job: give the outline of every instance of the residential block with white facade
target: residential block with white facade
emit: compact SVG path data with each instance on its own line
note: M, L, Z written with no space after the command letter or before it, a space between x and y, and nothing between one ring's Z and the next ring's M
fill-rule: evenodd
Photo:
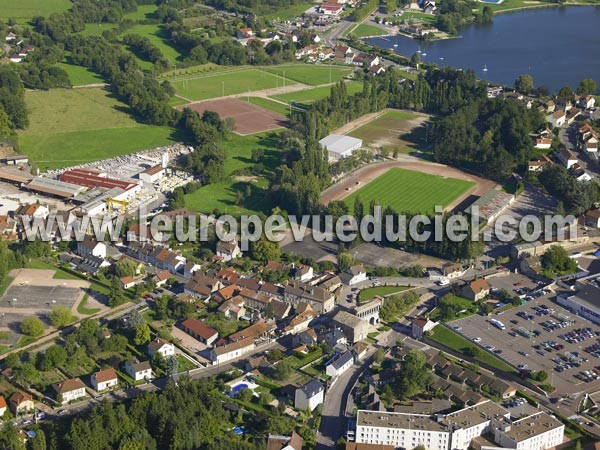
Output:
M396 448L414 448L420 444L429 450L468 450L473 439L486 434L494 436L494 440L500 447L521 450L546 450L562 443L564 434L564 425L556 419L541 411L522 419L513 421L505 408L491 401L487 401L449 414L428 415L359 410L357 414L355 439L357 443L392 446Z

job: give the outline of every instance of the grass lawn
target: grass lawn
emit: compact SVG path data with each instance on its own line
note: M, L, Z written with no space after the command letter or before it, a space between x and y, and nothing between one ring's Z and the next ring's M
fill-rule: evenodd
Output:
M286 116L289 114L289 106L266 98L260 97L249 97L249 102L253 104L275 112L282 114ZM246 97L241 99L246 100Z
M372 147L391 146L407 151L414 149L419 147L424 138L424 130L419 125L422 120L420 116L410 112L399 110L388 110L379 117L360 127L350 132L349 135L362 140L364 145Z
M372 25L364 24L360 24L350 33L358 38L385 35L389 34L384 30L376 26Z
M4 293L10 285L14 279L14 278L6 276L2 281L0 284L0 296L4 294Z
M243 321L230 320L222 318L217 316L217 314L213 314L204 318L206 325L214 329L219 332L220 337L226 337L241 330L242 329L248 326L248 323Z
M201 100L219 97L223 95L230 95L262 90L278 87L283 85L283 79L276 75L257 69L244 69L240 70L234 70L229 72L208 74L183 81L181 78L170 80L178 95L193 100ZM297 83L288 78L285 85L292 85Z
M331 86L323 86L291 93L274 95L272 98L288 103L292 101L296 103L309 104L315 101L320 100L329 96L331 92ZM348 95L352 95L362 91L363 89L363 82L353 81L351 82L347 82L346 85Z
M103 83L104 81L99 75L89 69L85 67L67 63L59 63L58 66L59 67L66 71L73 86L82 86L92 84Z
M85 25L85 29L78 34L85 36L100 36L104 31L108 30L112 30L117 28L118 24L108 23L97 23L89 24L89 23Z
M65 11L72 7L72 3L70 0L2 0L0 7L0 20L14 19L18 22L24 22L36 16L47 16L53 13Z
M375 287L367 288L360 291L358 298L360 302L365 302L371 300L377 296L384 296L402 292L408 288L404 286L377 286Z
M233 176L230 180L205 186L185 196L186 207L191 210L199 212L211 213L216 209L224 213L235 215L256 211L266 211L264 190L267 186L267 181L263 178L259 177L249 182L252 190L253 195L240 205L235 205L235 190L244 190L248 182L237 180ZM265 151L265 158L263 163L267 169L273 169L280 162L280 151L277 147L277 132L267 132L244 137L232 134L230 138L225 144L227 151L227 157L225 161L225 173L229 175L236 170L250 165L252 149L262 147Z
M167 39L163 26L158 24L139 24L125 31L124 34L136 34L148 38L156 46L160 49L163 55L171 64L175 65L178 59L181 55L175 48L171 46Z
M146 5L137 5L137 11L132 13L127 13L125 16L126 19L134 20L136 21L150 19L154 18L157 8L155 4L150 4Z
M100 311L100 309L98 308L90 308L86 307L87 301L89 298L89 293L86 293L84 297L81 301L77 307L77 311L79 314L86 315L92 315Z
M29 111L30 125L28 129L19 132L21 148L40 169L64 167L79 163L101 159L168 144L173 142L173 130L167 127L150 126L139 124L126 113L128 106L114 98L106 90L98 88L64 90L58 89L47 91L26 91L26 103Z
M287 8L283 9L279 9L264 15L265 21L276 20L287 20L292 19L301 15L312 6L312 2L308 1L304 1L299 3L291 5Z
M267 67L263 68L264 71L283 77L285 71L286 84L290 80L309 85L319 85L338 81L351 73L353 69L349 67L345 66L306 64L292 64Z
M464 348L474 347L478 347L468 340L444 326L438 325L433 329L433 333L431 339L455 350L463 354ZM480 355L475 359L501 370L508 372L514 372L513 368L498 358L484 350L480 348Z
M435 15L422 13L420 12L414 12L408 11L403 13L400 19L405 20L411 20L418 21L421 23L425 23L432 24L436 22L437 18Z
M375 201L385 207L390 206L399 213L406 212L429 214L434 212L434 206L439 205L446 207L475 184L473 182L449 178L397 168L393 168L352 194L343 201L353 209L355 198L359 196L364 205L369 205L371 201Z

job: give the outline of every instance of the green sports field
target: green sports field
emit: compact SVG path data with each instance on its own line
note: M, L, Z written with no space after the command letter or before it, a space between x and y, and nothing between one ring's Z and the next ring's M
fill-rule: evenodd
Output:
M362 204L369 205L372 200L384 207L390 206L398 213L407 212L428 214L433 213L435 205L440 205L445 208L459 197L467 192L474 184L473 182L449 178L397 168L393 168L353 193L344 200L347 205L352 208L357 197L361 198Z
M0 20L14 19L18 22L22 23L36 16L47 16L53 13L65 11L69 9L72 5L71 0L2 0L0 3Z
M328 86L319 87L285 94L280 94L272 96L274 99L288 103L291 101L298 103L309 104L315 101L320 100L329 96L332 88ZM346 82L346 86L348 95L352 95L363 90L363 83L356 81Z
M257 69L244 69L221 73L219 72L185 80L178 78L170 80L178 95L192 101L202 100L219 97L223 95L231 95L249 92L251 96L252 91L262 90L279 87L283 86L283 79L273 74ZM286 80L286 86L296 84L291 80Z
M249 102L253 104L272 111L282 114L286 116L289 115L290 110L289 106L279 102L265 98L261 97L244 97L240 99L245 101L249 100Z
M353 69L346 66L306 64L290 64L288 65L283 65L263 68L263 70L277 75L283 77L285 71L285 76L286 80L293 80L300 83L314 86L338 81L351 73Z
M127 105L110 96L108 92L100 88L85 88L81 89L58 89L47 91L26 91L26 102L30 115L30 126L19 133L19 140L22 152L28 154L35 165L41 169L62 167L128 153L167 144L173 142L173 130L167 127L148 126L137 123L127 112Z

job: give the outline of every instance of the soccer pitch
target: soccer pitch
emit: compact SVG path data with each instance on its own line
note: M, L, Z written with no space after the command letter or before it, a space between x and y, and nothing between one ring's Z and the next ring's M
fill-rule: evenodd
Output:
M470 181L449 178L398 168L393 168L350 195L344 201L352 209L356 198L359 197L362 203L367 206L373 201L385 207L390 206L397 212L430 214L434 212L435 205L439 205L445 208L470 190L476 184Z

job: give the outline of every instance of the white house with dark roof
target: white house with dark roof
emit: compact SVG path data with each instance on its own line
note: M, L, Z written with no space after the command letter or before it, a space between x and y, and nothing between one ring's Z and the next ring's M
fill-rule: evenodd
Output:
M224 241L218 240L216 247L216 253L218 257L222 258L223 261L228 262L232 260L242 256L241 248L238 245L237 240L234 239L230 241Z
M330 360L326 364L326 374L332 378L336 378L351 368L354 363L354 358L351 352L347 351L346 352L339 354L335 356Z
M343 273L340 276L344 284L351 286L367 280L367 274L365 269L363 265L359 264L360 265L355 265L350 267Z
M304 385L296 389L295 396L294 407L299 410L305 410L308 408L312 411L319 405L323 403L324 399L324 387L318 380L314 379Z
M164 358L170 356L175 356L175 347L173 344L158 338L148 344L147 351L148 355L151 357L156 353L160 354Z
M128 375L132 377L135 381L148 380L152 379L152 369L149 361L145 361L141 362L134 360L128 360L125 364L125 370Z

